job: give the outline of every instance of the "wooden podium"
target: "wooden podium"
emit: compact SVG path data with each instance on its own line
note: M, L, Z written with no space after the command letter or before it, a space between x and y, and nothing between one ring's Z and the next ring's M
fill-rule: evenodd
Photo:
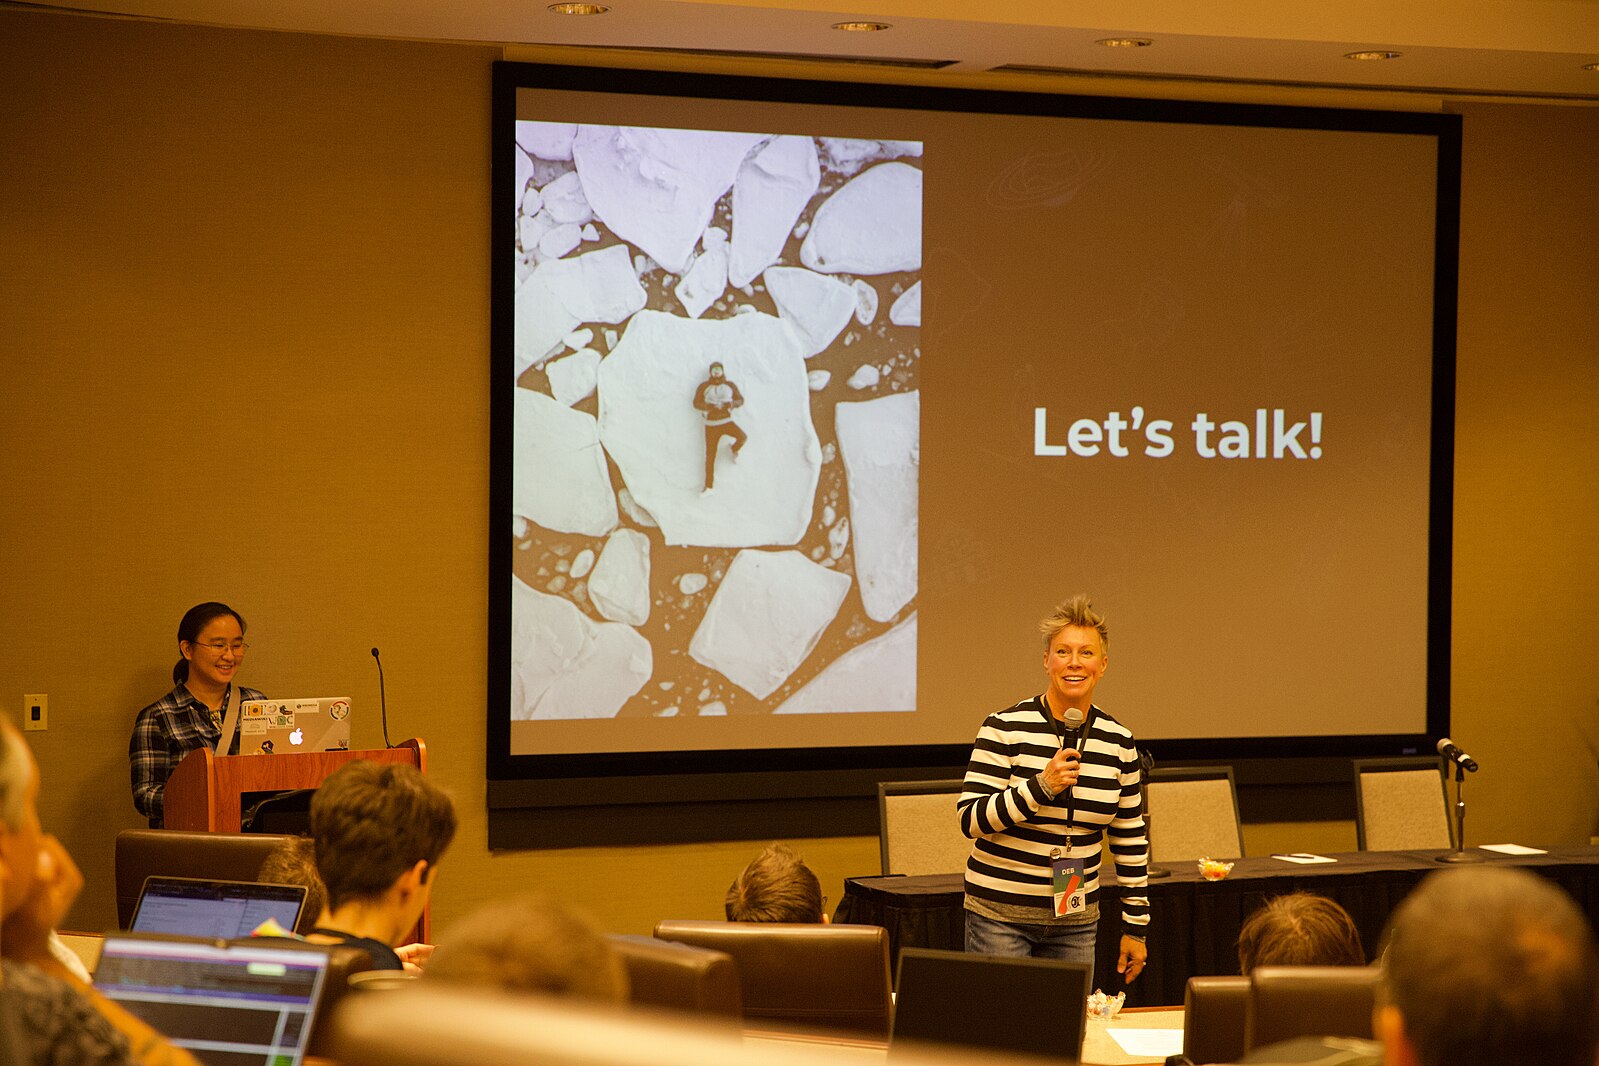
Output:
M164 792L164 827L178 830L240 832L243 794L317 788L325 778L347 763L360 760L411 765L426 773L426 749L422 741L414 738L388 749L357 750L261 755L218 756L206 747L188 753L168 779Z

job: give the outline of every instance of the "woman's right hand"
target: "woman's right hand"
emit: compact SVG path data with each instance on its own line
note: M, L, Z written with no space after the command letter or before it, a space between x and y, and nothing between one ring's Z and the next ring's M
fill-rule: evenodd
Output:
M1077 782L1080 771L1080 752L1071 748L1061 748L1052 758L1040 775L1044 784L1052 794L1057 795Z

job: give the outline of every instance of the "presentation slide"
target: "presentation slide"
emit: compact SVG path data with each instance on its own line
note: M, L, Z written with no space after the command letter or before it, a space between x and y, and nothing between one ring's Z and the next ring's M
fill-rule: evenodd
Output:
M1442 126L1430 116L1058 100L1051 114L1032 97L957 94L950 108L846 100L748 99L708 92L599 91L552 68L528 68L494 172L515 191L496 219L512 305L497 312L495 417L496 543L491 709L512 757L968 746L984 716L1044 688L1041 619L1059 600L1086 591L1109 618L1108 669L1095 701L1147 741L1421 735L1429 718L1429 627L1437 625L1434 509L1449 487L1435 482L1435 317Z

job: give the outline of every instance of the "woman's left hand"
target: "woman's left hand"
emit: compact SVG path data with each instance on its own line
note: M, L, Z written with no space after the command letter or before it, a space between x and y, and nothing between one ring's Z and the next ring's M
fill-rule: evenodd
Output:
M1146 943L1131 936L1125 935L1121 938L1119 959L1117 965L1117 972L1123 975L1124 982L1129 983L1136 979L1144 970L1148 954Z

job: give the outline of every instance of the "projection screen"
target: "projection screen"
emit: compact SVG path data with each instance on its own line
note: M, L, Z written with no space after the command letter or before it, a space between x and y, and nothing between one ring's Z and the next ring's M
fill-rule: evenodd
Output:
M1448 115L1210 105L496 65L488 776L562 785L562 780L717 775L716 795L737 795L739 773L960 765L984 716L1043 689L1041 617L1071 593L1087 592L1110 620L1109 668L1095 700L1164 757L1399 753L1447 730L1451 438L1459 125Z

